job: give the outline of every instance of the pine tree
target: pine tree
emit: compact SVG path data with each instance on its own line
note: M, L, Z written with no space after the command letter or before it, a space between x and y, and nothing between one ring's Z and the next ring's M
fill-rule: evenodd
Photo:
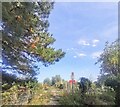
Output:
M47 66L51 64L54 64L55 62L60 60L65 54L61 49L57 50L51 46L55 41L55 40L52 35L48 31L49 24L48 19L50 13L53 8L54 3L48 1L44 2L40 1L42 2L2 2L2 50L2 62L3 60L2 72L6 72L6 70L10 70L8 69L14 70L24 75L34 76L37 74L35 68L39 68L35 65L34 67L34 62L38 61L43 63L43 65Z

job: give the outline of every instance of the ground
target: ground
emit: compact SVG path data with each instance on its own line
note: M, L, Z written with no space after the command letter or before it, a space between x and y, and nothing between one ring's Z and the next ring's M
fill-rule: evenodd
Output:
M30 104L35 105L59 105L59 98L61 97L63 90L59 89L55 87L50 87L47 89L41 89L37 91L36 92L34 97L30 103L28 104L32 105Z

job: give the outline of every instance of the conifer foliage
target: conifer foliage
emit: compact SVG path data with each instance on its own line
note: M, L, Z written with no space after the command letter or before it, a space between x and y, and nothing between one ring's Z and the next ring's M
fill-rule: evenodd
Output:
M49 24L48 19L50 13L53 8L54 3L52 2L47 1L45 2L42 1L38 2L2 2L2 57L3 65L6 65L2 67L2 72L5 72L7 68L8 69L16 70L19 73L21 73L25 75L28 74L32 76L36 74L35 68L37 68L37 66L32 66L34 65L33 63L37 61L41 62L46 66L53 64L61 59L65 54L61 49L57 50L51 46L55 41L55 40L52 35L48 31Z

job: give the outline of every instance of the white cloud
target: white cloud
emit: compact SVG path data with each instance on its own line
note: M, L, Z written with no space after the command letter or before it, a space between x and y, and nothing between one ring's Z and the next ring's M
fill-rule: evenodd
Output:
M79 40L78 43L80 45L89 46L93 46L93 47L97 46L97 45L99 41L98 39L95 39L91 40L91 43L87 42L89 41L83 40Z
M91 55L93 59L100 57L100 55L102 52L103 51L98 51L93 53L91 54L93 55Z
M96 43L100 41L96 39L95 39L94 38L93 43Z
M93 41L92 39L92 46L94 47L98 45L96 44L100 41L98 39L94 39Z
M77 55L81 57L83 56L85 56L87 55L83 53L81 53L79 54Z
M79 52L76 53L78 57L82 57L87 56L87 55L83 53L77 53Z
M79 40L78 43L80 45L89 46L90 45L87 41L83 40Z
M74 56L72 57L77 58L77 56Z
M70 48L67 48L66 51L74 51L78 48L72 48L74 47Z
M97 45L95 44L91 45L94 47Z
M80 51L79 49L75 48L67 48L66 50L71 53L74 54L73 58L83 57L88 56L83 52L77 52Z

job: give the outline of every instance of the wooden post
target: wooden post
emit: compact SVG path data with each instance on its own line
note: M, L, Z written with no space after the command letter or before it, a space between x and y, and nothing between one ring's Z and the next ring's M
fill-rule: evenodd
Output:
M72 96L73 94L73 85L74 77L74 73L73 71L71 75L72 85Z

